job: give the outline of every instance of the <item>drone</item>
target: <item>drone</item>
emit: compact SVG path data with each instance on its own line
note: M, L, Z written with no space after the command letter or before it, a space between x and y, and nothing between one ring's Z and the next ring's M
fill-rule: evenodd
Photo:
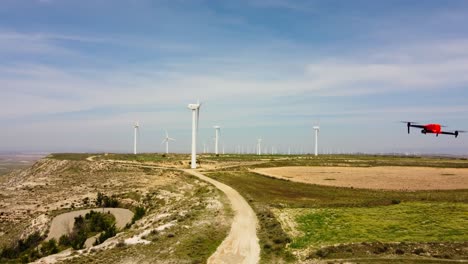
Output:
M458 130L452 131L454 132L448 131L442 131L443 126L439 124L434 124L418 125L417 122L402 121L400 122L405 123L407 124L408 134L410 134L410 129L411 127L418 128L422 128L421 133L424 134L428 134L426 133L432 134L436 134L437 137L439 134L450 135L454 135L456 139L460 133L464 133L467 131Z

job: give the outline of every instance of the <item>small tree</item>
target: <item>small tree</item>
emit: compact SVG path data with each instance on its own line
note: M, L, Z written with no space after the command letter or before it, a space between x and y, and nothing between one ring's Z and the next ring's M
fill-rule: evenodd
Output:
M43 256L45 256L57 253L59 252L57 244L57 241L54 239L49 239L51 240L42 243L41 245L41 249L40 249Z
M145 214L146 213L144 207L138 206L137 208L136 206L135 213L132 219L132 223L133 223L142 218Z
M98 192L97 195L96 204L97 206L101 206L103 202L104 196L104 194L100 192Z

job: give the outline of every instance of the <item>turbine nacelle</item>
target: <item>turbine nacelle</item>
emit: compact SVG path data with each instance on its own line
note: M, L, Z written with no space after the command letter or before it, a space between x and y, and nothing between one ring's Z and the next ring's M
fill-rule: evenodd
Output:
M190 104L189 103L188 108L192 110L196 110L200 108L201 104L197 103L198 104Z

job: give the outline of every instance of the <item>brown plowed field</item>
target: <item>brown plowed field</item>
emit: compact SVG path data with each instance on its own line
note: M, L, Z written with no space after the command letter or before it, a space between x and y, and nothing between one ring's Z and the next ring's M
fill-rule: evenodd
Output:
M273 168L265 168L253 170L254 172L273 177L299 182L329 186L348 187L370 189L397 190L406 190L410 191L417 190L440 190L463 189L468 189L468 169L446 168L412 167L308 167L277 167Z

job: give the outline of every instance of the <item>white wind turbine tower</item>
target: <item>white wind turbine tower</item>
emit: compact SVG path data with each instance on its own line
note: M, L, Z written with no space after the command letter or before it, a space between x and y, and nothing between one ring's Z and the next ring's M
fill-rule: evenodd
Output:
M257 155L261 155L261 145L262 139L260 138L261 139L257 139Z
M218 149L219 138L220 130L220 126L216 125L215 127L214 125L215 131L215 154L217 155L219 154Z
M319 125L314 126L313 128L315 131L315 156L319 155L318 154L318 137L319 129L320 131Z
M195 104L189 104L188 107L192 112L192 139L191 160L191 168L194 169L197 167L196 160L196 152L197 134L198 130L199 112L201 104L198 102Z
M169 137L167 130L164 132L166 132L166 136L164 140L163 140L161 144L166 143L166 154L170 153L169 152L169 141L177 141L174 139Z
M136 156L137 152L137 136L139 129L139 122L137 122L139 121L135 122L134 127L134 153Z

